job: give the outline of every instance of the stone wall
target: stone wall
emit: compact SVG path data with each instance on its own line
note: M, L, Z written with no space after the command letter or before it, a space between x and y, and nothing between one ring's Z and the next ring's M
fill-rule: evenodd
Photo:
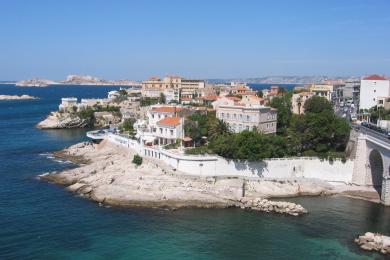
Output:
M259 162L253 162L229 160L218 156L209 155L205 156L187 155L155 147L140 146L137 141L129 139L113 134L108 134L108 140L116 144L121 145L136 150L141 156L154 158L162 161L179 171L185 174L208 177L213 176L226 176L252 178L313 178L323 180L335 184L340 183L351 183L354 162L350 160L344 162L337 160L331 162L309 157L270 159Z

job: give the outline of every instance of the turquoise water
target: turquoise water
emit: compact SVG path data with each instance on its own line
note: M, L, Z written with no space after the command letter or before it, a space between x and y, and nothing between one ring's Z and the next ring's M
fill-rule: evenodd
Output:
M96 204L66 191L62 187L37 180L36 176L44 172L58 170L75 166L67 162L54 160L47 154L85 139L83 130L68 130L46 131L35 129L34 125L46 116L48 112L57 108L61 96L94 97L104 97L107 91L118 87L86 87L60 86L36 89L0 85L0 94L28 94L42 97L38 101L8 101L0 102L0 259L376 259L382 259L381 255L374 253L363 253L352 242L355 235L368 231L379 232L390 235L390 209L368 202L339 197L315 198L298 198L290 200L300 203L309 210L309 214L301 217L293 217L244 211L237 209L188 209L173 211L153 209L124 209L100 207Z

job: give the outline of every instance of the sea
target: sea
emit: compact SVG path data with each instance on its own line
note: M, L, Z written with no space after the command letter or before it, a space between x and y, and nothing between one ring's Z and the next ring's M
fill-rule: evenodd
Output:
M84 130L36 130L35 125L51 111L57 109L61 97L105 97L109 91L120 87L94 86L51 86L43 88L23 88L2 84L0 88L0 94L27 94L39 97L39 100L11 101L0 101L0 259L218 259L383 259L381 254L369 252L363 252L353 243L353 239L359 234L369 231L390 235L390 209L375 203L338 196L324 197L306 197L286 199L301 204L310 212L306 215L297 217L246 211L239 209L182 209L174 211L157 209L121 208L101 206L67 191L64 187L38 180L37 176L47 172L58 171L77 166L67 161L54 158L50 153L87 139Z

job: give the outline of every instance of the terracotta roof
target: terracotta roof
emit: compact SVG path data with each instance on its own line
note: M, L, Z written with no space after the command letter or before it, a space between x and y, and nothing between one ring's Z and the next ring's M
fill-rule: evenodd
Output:
M186 142L192 141L192 138L190 137L185 137L182 139L185 143Z
M167 117L157 122L158 125L175 126L180 125L181 122L181 118L177 117Z
M241 99L237 97L233 96L228 96L225 98L227 98L234 101L240 101Z
M181 101L190 101L193 99L189 97L183 97L182 96Z
M183 110L184 109L180 107L176 107L166 106L164 107L153 107L151 111L152 112L169 113L174 113L176 108L176 112L178 112Z
M214 101L212 100L217 100L218 98L218 96L214 95L209 95L211 96L207 96L201 97L201 99L205 100Z
M364 80L388 80L388 78L375 74L373 75L367 76L362 79Z

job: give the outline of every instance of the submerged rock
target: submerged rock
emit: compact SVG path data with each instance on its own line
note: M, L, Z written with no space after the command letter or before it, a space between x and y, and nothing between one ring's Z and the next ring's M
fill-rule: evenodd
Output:
M359 245L361 249L369 251L377 251L383 254L390 254L390 238L389 236L385 236L378 233L367 232L363 235L361 235L357 237L354 241L355 243Z

